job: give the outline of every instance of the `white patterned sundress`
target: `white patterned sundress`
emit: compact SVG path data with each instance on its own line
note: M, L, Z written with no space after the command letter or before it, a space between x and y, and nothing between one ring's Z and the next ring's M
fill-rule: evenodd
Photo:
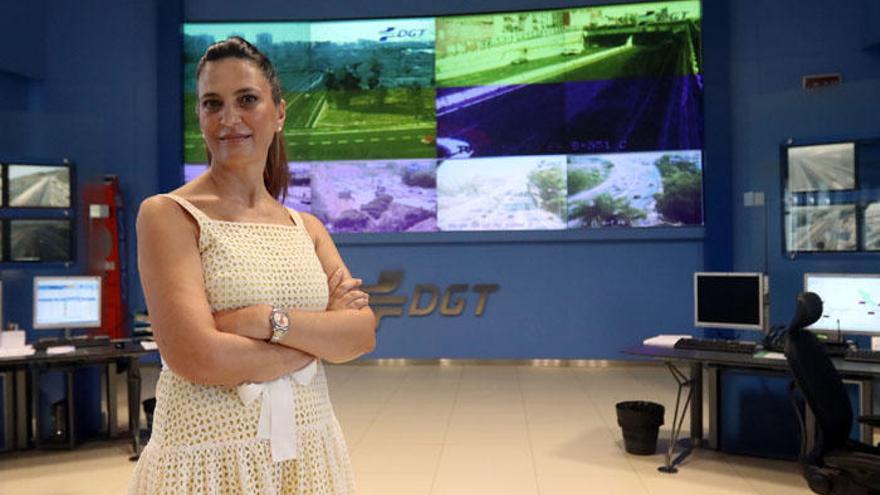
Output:
M161 372L156 391L157 401L150 440L142 452L129 486L129 495L175 494L261 495L354 494L354 481L348 453L341 429L330 402L323 367L319 361L315 376L306 385L289 379L295 397L293 411L298 453L295 459L274 462L269 440L258 438L257 432L261 411L261 398L246 405L238 395L236 387L200 385L189 381L166 369ZM212 220L186 200L176 195L166 194L194 217L200 229L198 244L208 299L213 311L238 308L259 303L269 303L278 307L317 311L326 309L328 298L327 280L299 213L289 210L296 226Z

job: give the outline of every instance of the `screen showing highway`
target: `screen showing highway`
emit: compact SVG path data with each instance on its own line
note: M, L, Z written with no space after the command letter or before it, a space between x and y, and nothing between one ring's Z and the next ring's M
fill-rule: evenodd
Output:
M672 0L546 10L421 18L299 22L188 23L184 25L184 175L187 182L207 170L207 158L196 115L195 67L209 45L233 35L243 36L271 58L282 80L287 117L283 130L291 162L287 206L316 215L333 232L396 232L553 230L619 227L702 226L703 86L701 44L701 9L699 0Z
M856 206L851 204L836 205L794 206L788 209L786 217L787 251L791 252L802 251L854 251L858 249L856 233L857 227Z
M27 165L12 164L8 166L9 188L9 204L13 207L39 207L70 208L70 168L65 166Z
M790 192L800 192L854 189L856 183L855 162L855 142L792 147L788 148L788 183Z

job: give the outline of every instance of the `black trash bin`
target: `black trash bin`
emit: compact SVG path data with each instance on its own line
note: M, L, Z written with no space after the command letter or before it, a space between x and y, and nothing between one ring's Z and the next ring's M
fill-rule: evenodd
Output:
M626 452L639 455L650 455L656 453L659 427L664 424L664 405L645 401L626 401L616 404L618 423L622 428Z
M52 433L50 437L51 441L64 442L68 441L68 405L66 399L62 399L51 404Z

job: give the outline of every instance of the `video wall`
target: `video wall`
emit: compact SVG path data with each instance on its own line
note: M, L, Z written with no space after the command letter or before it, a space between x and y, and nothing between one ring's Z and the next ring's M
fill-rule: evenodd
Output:
M702 224L703 86L701 72L701 13L699 0L686 0L429 18L263 23L188 23L184 25L184 175L187 182L207 170L207 158L197 119L195 70L198 60L210 44L233 35L243 36L271 58L282 80L287 116L283 131L288 145L290 177L287 206L316 215L331 232L403 232L551 230L615 227L694 226Z

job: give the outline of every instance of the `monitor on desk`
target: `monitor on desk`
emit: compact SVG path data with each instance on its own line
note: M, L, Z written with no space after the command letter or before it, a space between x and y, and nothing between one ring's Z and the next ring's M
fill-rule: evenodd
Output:
M767 317L767 283L765 274L740 272L729 273L719 272L696 272L694 276L694 311L696 327L747 329L763 331Z
M804 290L817 294L823 300L823 312L819 320L806 328L813 331L868 335L880 335L880 274L844 274L822 273L805 273L804 278Z
M101 326L101 276L39 276L34 278L33 289L34 298L33 325L34 329L58 329L97 328Z

